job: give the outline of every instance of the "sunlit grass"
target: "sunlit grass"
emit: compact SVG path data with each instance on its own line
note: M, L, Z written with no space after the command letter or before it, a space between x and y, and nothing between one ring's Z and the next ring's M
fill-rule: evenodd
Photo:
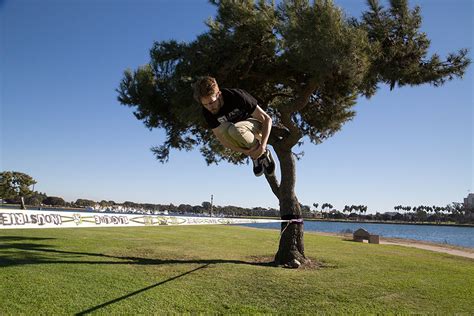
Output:
M441 314L448 313L473 313L472 296L474 289L474 260L405 247L356 243L310 233L305 234L306 253L320 267L294 270L269 266L278 244L278 231L228 226L187 226L183 227L97 228L89 229L0 230L0 314L70 314L83 312L145 314L165 312L270 313L411 313L429 312Z

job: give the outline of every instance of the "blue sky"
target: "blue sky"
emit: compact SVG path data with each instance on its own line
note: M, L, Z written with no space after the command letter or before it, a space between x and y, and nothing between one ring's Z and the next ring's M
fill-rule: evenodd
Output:
M134 69L150 61L148 54L154 41L168 40L191 41L206 29L204 21L215 14L215 8L203 0L67 0L0 0L1 42L0 52L1 148L0 169L21 171L29 174L37 180L36 190L71 201L81 198L97 200L131 201L178 205L182 203L196 205L209 200L212 193L216 205L278 207L278 202L271 192L264 178L254 178L250 165L237 166L226 164L207 166L198 151L186 152L173 151L167 164L158 163L150 151L151 147L162 143L165 134L159 130L148 131L132 114L132 109L118 104L116 89L126 68ZM328 202L341 210L345 204L367 205L370 213L393 210L394 205L445 205L454 201L461 201L473 188L473 71L471 65L463 80L452 81L437 89L428 85L392 90L382 86L377 95L368 100L361 98L356 108L357 116L332 138L317 147L308 142L300 149L306 154L297 164L297 195L301 203L309 205ZM473 5L471 0L416 0L409 3L422 6L423 28L432 42L431 51L443 56L462 48L469 48L472 60ZM350 15L359 17L365 8L365 0L335 0Z

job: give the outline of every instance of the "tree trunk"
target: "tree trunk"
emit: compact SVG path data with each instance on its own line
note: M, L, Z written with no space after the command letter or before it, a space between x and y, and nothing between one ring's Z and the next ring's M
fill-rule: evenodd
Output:
M25 202L24 201L24 197L20 197L21 204L21 208L22 210L26 210Z
M285 220L302 218L301 209L297 198L294 192L296 178L294 157L291 149L278 148L280 146L273 146L280 162L281 174L281 183L279 187L279 194L280 212L281 218ZM295 268L299 267L300 265L309 261L304 254L304 244L303 237L304 227L303 223L291 222L293 223L282 223L281 228L281 236L278 251L275 256L275 263Z

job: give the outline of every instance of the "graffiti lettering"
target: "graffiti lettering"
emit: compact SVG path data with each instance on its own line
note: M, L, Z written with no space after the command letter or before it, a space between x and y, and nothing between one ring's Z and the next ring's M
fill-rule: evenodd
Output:
M48 224L61 225L62 223L61 215L57 214L35 214L13 213L0 213L0 224L5 226L10 225L16 225L18 226L28 224L32 224L43 225Z
M124 216L110 216L106 215L102 216L98 215L94 215L95 223L99 225L100 224L129 224L129 222L128 217Z

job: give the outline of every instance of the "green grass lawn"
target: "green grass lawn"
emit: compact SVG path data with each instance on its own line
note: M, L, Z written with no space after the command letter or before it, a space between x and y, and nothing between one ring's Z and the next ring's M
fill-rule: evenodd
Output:
M81 314L85 313L142 314L171 312L224 313L308 313L425 313L450 314L457 313L474 314L474 260L450 255L397 246L356 243L310 233L305 234L306 255L319 263L320 267L295 270L269 266L276 249L279 235L277 231L230 226L186 226L182 227L161 227L19 230L0 230L0 314Z

